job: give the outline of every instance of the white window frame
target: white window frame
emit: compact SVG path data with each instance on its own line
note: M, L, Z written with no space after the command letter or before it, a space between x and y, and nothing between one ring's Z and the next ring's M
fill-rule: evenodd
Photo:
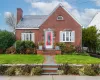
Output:
M60 31L60 42L75 42L75 31ZM65 39L68 37L69 39L70 40ZM67 35L68 32L68 36Z
M21 33L21 40L24 41L31 41L35 42L35 34L33 33Z
M57 20L64 20L63 16L59 16L58 15Z

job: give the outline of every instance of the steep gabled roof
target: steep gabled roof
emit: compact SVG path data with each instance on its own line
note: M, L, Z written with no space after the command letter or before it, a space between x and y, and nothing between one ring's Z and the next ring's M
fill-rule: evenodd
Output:
M23 17L20 21L17 26L17 28L38 28L41 24L42 23L44 22L47 17L47 15L27 15L23 16Z
M48 17L42 24L53 14L56 10L57 9L61 6L73 19L81 26L83 26L81 24L70 12L60 3L49 15Z
M100 12L96 13L96 14L93 18L88 26L88 27L92 26L96 26L96 28L100 30Z
M82 26L77 19L70 14L64 7L62 4L60 4L48 15L27 15L23 16L23 17L20 21L16 27L16 29L21 28L38 28L51 16L56 10L58 8L61 6L75 21L81 26Z

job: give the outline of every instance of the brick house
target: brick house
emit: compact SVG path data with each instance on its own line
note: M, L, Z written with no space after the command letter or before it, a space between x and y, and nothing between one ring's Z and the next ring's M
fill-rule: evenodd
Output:
M17 20L16 35L16 39L19 40L27 40L35 42L37 45L40 42L44 42L44 45L45 49L53 49L54 46L53 43L58 42L72 43L73 45L77 46L81 46L82 40L82 34L81 27L82 27L80 23L66 10L62 4L60 4L50 13L52 14L46 15L24 15L23 17L23 12L21 8L17 8Z

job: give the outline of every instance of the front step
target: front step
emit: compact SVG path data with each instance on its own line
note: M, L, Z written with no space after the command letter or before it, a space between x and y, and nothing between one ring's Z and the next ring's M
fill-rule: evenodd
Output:
M57 75L58 73L57 74L58 66L56 64L50 65L46 64L48 65L43 65L43 69L42 67L43 71L43 73L41 74L46 75Z
M55 50L44 50L43 54L46 55L56 55Z
M43 70L58 70L58 68L43 68Z
M58 75L58 73L53 73L55 72L51 73L42 73L42 75Z

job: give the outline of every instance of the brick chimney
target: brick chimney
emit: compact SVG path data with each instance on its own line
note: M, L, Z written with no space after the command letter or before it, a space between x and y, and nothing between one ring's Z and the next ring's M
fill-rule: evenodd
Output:
M18 23L21 19L23 15L23 10L21 8L17 8L17 25Z

